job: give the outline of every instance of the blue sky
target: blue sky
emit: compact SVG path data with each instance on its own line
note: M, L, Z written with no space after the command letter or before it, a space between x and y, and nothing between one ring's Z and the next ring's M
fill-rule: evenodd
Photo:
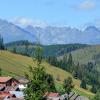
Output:
M0 18L5 19L19 25L28 25L30 24L34 26L36 25L39 26L39 25L42 26L50 25L59 26L69 26L74 27L81 28L85 26L92 25L97 25L95 26L100 27L100 0L0 0Z

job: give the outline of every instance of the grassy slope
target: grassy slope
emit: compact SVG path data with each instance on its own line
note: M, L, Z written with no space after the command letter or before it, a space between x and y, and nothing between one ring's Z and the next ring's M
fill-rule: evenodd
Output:
M28 69L29 65L35 65L35 64L31 58L30 57L20 56L22 55L13 54L9 52L5 51L0 51L0 66L3 70L3 74L7 76L7 75L12 76L24 75L24 72L27 72L27 67ZM57 86L61 86L62 83L64 79L68 77L68 76L72 76L71 74L65 71L50 65L51 64L49 64L45 62L42 64L45 66L47 73L52 74L54 78L57 85ZM85 90L79 87L80 83L80 80L73 79L75 86L74 91L75 91L80 94L91 97L91 96L95 95L93 94L87 90ZM56 79L58 75L59 75L59 76L61 80L62 81L57 81Z

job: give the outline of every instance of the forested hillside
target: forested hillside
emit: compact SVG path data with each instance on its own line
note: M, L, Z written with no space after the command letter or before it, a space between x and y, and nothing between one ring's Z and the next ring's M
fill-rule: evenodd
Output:
M59 44L55 45L46 45L48 46L44 45L41 45L43 49L43 53L44 57L53 56L60 56L66 53L68 53L72 51L76 51L75 50L89 46L90 45L82 44ZM6 44L6 48L11 51L14 52L12 51L16 49L16 53L17 53L25 55L32 56L32 52L33 53L36 46L36 43L32 43L26 40L20 40L22 41L17 41L9 43Z
M58 57L58 61L57 59L52 61L57 61L60 66L63 66L61 68L70 72L73 74L73 77L81 79L83 83L87 84L91 84L92 85L92 89L91 91L95 93L97 91L100 89L100 46L98 45L93 45L95 46L91 46L84 48L74 51L73 51L70 53L66 55L66 54L63 56ZM83 86L81 87L85 88L87 87L83 84L82 84Z

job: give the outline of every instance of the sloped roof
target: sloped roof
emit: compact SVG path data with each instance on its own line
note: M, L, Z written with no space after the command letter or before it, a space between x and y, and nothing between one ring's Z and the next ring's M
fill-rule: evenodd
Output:
M51 93L47 95L49 96L47 97L58 97L59 95L59 93Z
M23 92L19 91L9 91L10 95L11 95L9 99L7 95L4 99L5 100L24 100L24 96ZM11 96L13 95L17 96L15 98Z
M13 78L11 77L0 77L0 83L4 83L10 80L11 79Z
M22 76L20 77L18 77L16 78L20 84L25 84L29 83L29 81L26 77Z

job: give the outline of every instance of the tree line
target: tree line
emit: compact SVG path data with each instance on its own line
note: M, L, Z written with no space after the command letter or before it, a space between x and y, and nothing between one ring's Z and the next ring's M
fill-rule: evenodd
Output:
M87 86L88 84L92 86L92 88L90 90L94 93L95 93L99 90L97 89L100 89L100 73L96 70L95 69L96 63L90 62L89 62L86 64L81 64L79 63L75 64L73 60L72 54L70 53L69 55L65 54L62 58L52 57L49 56L46 60L48 60L46 61L50 63L50 64L65 70L71 73L72 73L73 77L76 79L80 79L81 81L80 87L85 88L83 89L87 89Z

